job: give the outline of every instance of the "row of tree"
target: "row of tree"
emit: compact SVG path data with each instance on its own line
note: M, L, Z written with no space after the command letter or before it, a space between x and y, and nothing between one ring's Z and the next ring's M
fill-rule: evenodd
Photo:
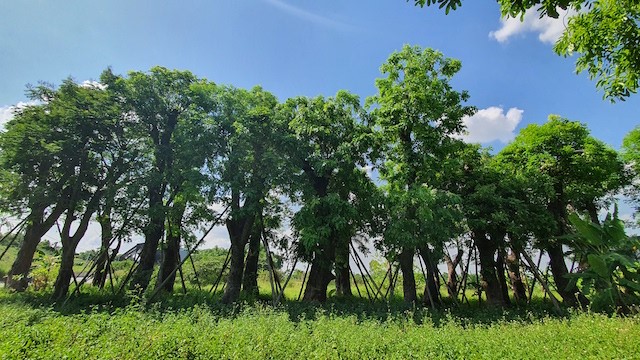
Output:
M357 96L341 90L333 97L295 97L280 103L272 94L258 87L248 90L215 84L186 72L156 67L147 72L131 72L125 77L104 70L99 83L77 83L67 79L58 87L42 84L27 91L36 104L19 109L0 137L1 198L3 211L24 219L24 241L7 278L8 287L24 291L36 247L43 235L57 224L62 246L62 257L53 297L64 298L69 291L76 249L93 218L102 226L102 244L94 284L104 284L107 266L122 244L134 234L144 235L144 245L129 287L143 291L150 286L158 248L164 251L155 287L171 293L180 259L179 248L195 246L194 231L218 222L226 224L230 241L230 269L222 301L234 302L243 292L257 294L258 255L262 247L278 246L311 265L303 300L326 301L328 284L335 279L337 294L351 295L349 256L355 236L367 239L402 271L404 300L418 302L414 268L415 255L425 262L427 279L423 300L434 305L439 303L438 263L447 261L452 278L462 253L451 260L446 248L478 249L482 287L490 304L507 305L510 301L505 274L509 275L516 301L525 297L518 261L533 247L546 251L558 292L568 305L588 302L569 278L565 250L574 227L568 222L569 212L585 213L598 224L598 212L612 196L631 184L638 163L640 128L633 131L625 145L629 168L618 153L593 137L584 125L552 115L544 125L530 125L497 155L460 140L464 118L473 114L466 92L453 90L450 81L462 64L431 49L406 46L381 65L382 77L375 81L379 92L362 104ZM449 292L456 294L455 282L449 281ZM582 269L590 266L586 260L578 257ZM281 235L291 228L291 237Z

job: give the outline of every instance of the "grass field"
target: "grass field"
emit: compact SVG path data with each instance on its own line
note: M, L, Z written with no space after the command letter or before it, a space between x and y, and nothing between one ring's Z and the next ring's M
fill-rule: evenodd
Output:
M231 307L226 307L191 296L174 296L149 306L143 306L134 300L127 305L116 305L107 298L79 298L61 308L48 304L44 295L38 294L17 295L1 290L0 298L0 359L261 359L307 359L347 358L354 359L384 358L406 359L410 358L529 359L631 359L640 357L640 317L616 317L587 313L570 313L561 317L553 316L544 305L530 310L497 311L474 307L434 312L424 309L407 308L400 304L372 304L360 301L335 302L319 307L290 302L274 308L259 302ZM84 308L83 303L96 302L102 299L102 304Z

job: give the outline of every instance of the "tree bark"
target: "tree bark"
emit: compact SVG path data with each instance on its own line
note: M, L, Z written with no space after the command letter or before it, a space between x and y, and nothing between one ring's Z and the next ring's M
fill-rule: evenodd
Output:
M77 246L72 246L75 245L67 241L66 245L63 243L61 260L58 275L54 284L54 288L52 296L53 300L62 300L68 293L71 280L74 275L73 272L73 268L75 256L75 251Z
M133 277L130 286L130 290L137 290L143 292L148 287L156 261L156 256L159 244L164 232L165 211L162 196L162 191L160 186L149 186L149 208L148 212L149 220L144 231L145 239L140 256L139 265Z
M335 254L332 246L330 246L326 249L319 249L315 252L304 293L303 297L303 301L308 302L326 302L327 298L327 288L329 284L335 277L331 271Z
M93 280L93 285L102 289L104 286L109 270L107 266L109 254L109 248L113 235L113 231L111 219L111 209L106 209L97 219L101 227L101 247L99 251L99 255L97 261L96 268Z
M476 247L478 251L480 266L480 271L481 279L480 283L486 295L489 306L496 306L501 307L505 305L497 275L496 270L495 256L497 248L493 242L487 237L485 233L479 232L473 232L473 236Z
M504 304L508 306L512 303L509 297L509 289L507 285L506 277L505 272L505 263L506 253L502 248L498 248L498 253L496 259L496 271L498 280L500 286L502 299Z
M569 272L566 265L564 253L561 244L550 244L546 249L550 259L551 270L558 292L562 298L564 303L570 306L583 305L588 305L588 299L579 291L575 285L571 283L567 277Z
M259 226L254 226L254 229L250 237L247 255L245 261L245 265L242 283L242 289L243 293L250 297L259 296L258 279L258 272L260 248L260 243L262 228Z
M433 259L433 255L431 251L426 248L422 248L419 252L419 254L423 260L426 269L426 284L425 289L423 295L423 302L429 306L435 307L439 305L440 301L440 297L439 284L436 273Z
M447 289L448 293L451 298L457 298L457 277L456 268L460 262L464 253L462 249L458 249L455 259L451 259L448 253L445 252L445 259L447 266L447 270L448 274L447 279Z
M53 225L65 210L64 201L60 201L55 207L49 215L45 218L45 207L33 207L30 213L22 244L19 250L6 279L6 283L7 287L20 292L27 289L31 267L37 247L40 242L42 237ZM63 193L62 197L66 196Z
M526 289L522 280L520 269L520 265L518 253L512 248L506 259L507 268L512 290L516 303L525 304L527 301L527 294Z
M336 294L339 296L351 297L352 295L350 276L349 254L350 240L346 238L346 240L341 241L336 250L335 273Z
M417 295L413 263L414 257L414 249L403 249L398 258L403 277L403 289L404 301L407 303L413 304L417 302Z
M222 303L231 303L236 301L239 297L242 284L244 267L245 249L254 221L254 217L250 216L237 219L233 219L234 211L231 218L227 219L226 224L231 243L230 264L230 268L224 293L222 299Z

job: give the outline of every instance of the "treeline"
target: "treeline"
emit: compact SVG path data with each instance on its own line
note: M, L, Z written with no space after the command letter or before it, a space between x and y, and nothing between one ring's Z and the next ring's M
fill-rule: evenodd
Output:
M594 290L608 290L616 306L626 306L638 300L640 277L636 240L627 237L616 215L601 223L598 214L623 189L636 199L640 127L628 135L623 156L590 135L585 125L553 115L542 125L529 125L497 155L461 140L464 117L474 114L475 108L466 104L469 94L454 89L449 83L462 64L430 49L406 46L381 65L382 77L376 80L378 93L362 103L358 97L344 90L331 97L294 97L282 102L259 86L249 90L216 84L191 73L158 67L122 76L105 69L98 82L79 84L68 78L59 87L43 84L27 89L34 104L19 109L0 137L1 204L3 211L22 220L23 243L7 277L7 285L18 291L25 291L36 246L46 232L57 225L63 250L53 293L55 299L64 299L69 291L76 249L94 218L101 226L102 236L94 284L104 284L108 267L123 243L135 233L144 236L144 246L128 287L139 292L150 288L157 250L162 248L164 254L154 287L172 293L182 245L191 248L199 243L195 235L216 224L226 225L231 245L223 302L235 302L242 293L257 294L258 253L269 245L284 249L290 257L311 264L303 300L325 302L329 283L335 280L337 295L351 296L350 252L356 237L372 243L390 262L400 266L405 301L440 305L438 263L446 262L450 271L446 289L454 296L459 293L456 267L463 270L463 252L477 251L482 288L490 305L507 306L512 299L526 301L520 263L524 259L534 271L528 253L534 247L548 253L553 280L563 301L570 305L587 304ZM418 255L425 265L426 289L416 289L414 261ZM568 256L578 264L573 275L565 262ZM451 247L460 250L452 259L449 254Z

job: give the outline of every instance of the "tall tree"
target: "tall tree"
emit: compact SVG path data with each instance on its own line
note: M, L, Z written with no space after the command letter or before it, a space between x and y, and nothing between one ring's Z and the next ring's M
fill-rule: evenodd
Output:
M432 49L423 49L406 45L400 51L393 53L380 69L387 77L376 79L378 94L367 101L373 108L372 114L381 139L382 148L380 151L386 161L380 168L381 177L390 184L390 188L399 195L394 198L411 201L411 197L405 194L420 194L425 184L432 188L439 186L439 174L450 165L447 155L453 152L461 142L453 137L463 131L464 127L462 120L464 116L472 115L476 111L473 107L461 105L469 98L467 93L453 90L449 82L462 66L458 60L446 58L440 53ZM403 288L406 301L413 302L417 300L413 268L413 259L420 242L427 239L415 239L407 235L407 243L398 254L403 276ZM417 221L418 211L415 205L408 203L403 207L405 221Z
M344 248L362 225L361 218L354 201L364 195L360 191L368 178L358 166L365 166L365 155L370 148L366 140L369 130L363 121L363 112L357 97L345 91L339 91L334 98L317 97L313 98L300 97L287 100L279 109L279 122L289 135L283 144L286 150L285 155L293 168L297 169L290 179L290 192L298 194L302 201L302 208L294 215L293 224L298 241L300 256L312 264L304 295L304 301L325 301L328 283L334 279L332 272L336 258L336 250Z
M180 192L180 180L169 183L185 169L176 168L176 158L181 155L176 153L176 135L182 127L202 124L201 117L211 112L215 107L213 92L215 85L203 79L199 79L187 71L170 70L160 67L154 67L148 72L131 72L127 78L113 75L109 71L103 74L103 80L110 88L120 93L126 109L137 126L137 131L148 146L148 156L150 160L150 169L146 179L147 205L147 219L143 230L145 241L140 258L140 264L135 273L131 285L132 289L138 287L143 290L147 288L152 274L159 243L165 232L168 208ZM191 130L191 134L206 133L207 129L201 126L196 130ZM181 211L171 211L179 219ZM171 230L174 235L177 228L173 226ZM190 148L186 144L181 148Z
M224 127L226 135L218 163L220 200L229 205L230 211L225 221L231 244L230 270L223 298L224 302L229 303L237 300L241 292L245 266L245 248L251 237L252 241L249 271L256 271L260 240L263 234L265 224L263 215L269 192L273 190L280 171L282 171L280 156L275 150L278 134L275 130L274 116L277 103L276 97L258 86L249 91L230 87L220 90L219 122ZM255 293L256 288L246 290Z
M583 124L552 115L544 125L533 124L523 129L513 142L503 149L499 155L502 164L510 164L513 172L537 173L540 178L547 182L552 190L541 196L546 196L547 208L554 220L555 233L553 237L543 240L541 245L548 253L553 276L559 292L565 302L573 305L579 300L584 303L586 300L569 281L566 276L568 274L563 247L563 237L571 232L567 222L568 206L572 206L575 210L590 212L597 211L598 202L621 186L622 174L622 164L615 151L589 135L588 129Z

